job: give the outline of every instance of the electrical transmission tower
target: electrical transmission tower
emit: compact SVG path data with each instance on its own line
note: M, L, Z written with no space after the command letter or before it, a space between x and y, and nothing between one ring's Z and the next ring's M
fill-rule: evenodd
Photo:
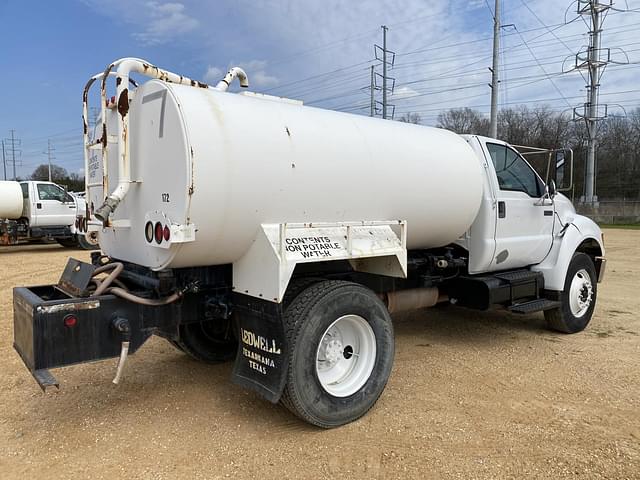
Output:
M11 155L12 162L13 166L13 178L14 182L17 178L16 169L16 152L19 156L21 152L18 147L21 145L21 140L16 138L15 137L15 130L10 130L11 137L4 140L6 147L8 144L8 149Z
M588 73L583 76L587 82L587 101L580 107L574 108L574 118L585 120L587 132L587 156L585 174L584 204L597 205L598 199L595 193L596 175L597 123L607 117L607 104L599 104L599 91L601 76L610 60L610 49L601 49L601 39L602 27L606 11L613 6L613 0L578 0L577 14L590 17L589 30L590 39L588 49L577 54L575 68Z
M386 39L387 35L388 27L384 25L382 26L383 38L382 46L374 44L374 51L376 60L380 62L382 66L382 74L376 73L373 67L371 71L372 76L371 87L371 116L375 116L377 112L376 104L381 104L382 108L382 119L393 118L396 106L388 103L388 95L393 93L395 86L395 78L388 77L388 69L393 68L395 61L395 52L387 49L387 43ZM382 102L374 100L374 90L382 90ZM380 80L381 86L378 85L378 80ZM391 115L388 114L391 110Z

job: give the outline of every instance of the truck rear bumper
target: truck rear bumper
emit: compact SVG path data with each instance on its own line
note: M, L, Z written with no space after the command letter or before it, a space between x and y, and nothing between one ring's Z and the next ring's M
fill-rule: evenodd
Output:
M44 389L49 386L59 386L48 370L75 364L116 357L120 354L122 341L129 340L131 353L139 348L152 333L141 329L139 306L110 295L87 298L71 297L54 285L33 287L18 287L13 290L14 324L14 347L40 386ZM114 321L119 318L126 318L132 325L130 339L124 338L122 333L114 327Z

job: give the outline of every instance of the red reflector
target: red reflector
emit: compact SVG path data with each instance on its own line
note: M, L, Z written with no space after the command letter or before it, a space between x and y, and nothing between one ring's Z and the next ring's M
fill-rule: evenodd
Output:
M170 239L170 230L168 226L164 226L163 235L163 237L165 241L169 241Z
M63 321L65 326L70 328L76 326L77 322L77 318L75 315L69 314L64 317Z
M162 242L163 236L163 227L161 223L157 222L155 225L155 239L156 243L160 244Z

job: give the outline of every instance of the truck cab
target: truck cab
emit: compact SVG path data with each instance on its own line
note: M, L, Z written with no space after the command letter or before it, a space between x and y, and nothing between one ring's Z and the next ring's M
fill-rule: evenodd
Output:
M52 182L40 181L25 181L20 183L22 189L24 202L23 215L28 218L30 227L70 226L75 224L77 209L77 200L60 186Z
M475 152L485 172L483 196L479 213L468 232L458 243L469 251L469 274L477 274L529 267L533 271L544 272L547 289L563 290L563 279L555 265L557 261L566 262L566 258L559 258L560 250L570 250L566 245L561 249L562 239L576 229L581 231L581 243L593 253L596 270L601 271L604 245L600 228L588 218L577 214L570 200L558 190L570 190L571 185L556 186L555 180L548 178L546 183L517 148L499 140L473 135L463 136ZM560 150L538 150L548 155L549 161L548 176L556 176L561 179L572 179L572 171L565 174L564 169L572 169L572 162L564 162L564 152ZM573 245L572 253L580 245Z

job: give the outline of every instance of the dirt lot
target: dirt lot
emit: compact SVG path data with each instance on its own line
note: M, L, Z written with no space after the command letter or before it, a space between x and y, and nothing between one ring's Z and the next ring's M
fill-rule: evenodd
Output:
M303 424L286 412L229 383L231 365L206 366L190 360L161 339L153 338L128 362L125 383L117 387L110 383L115 371L115 360L54 371L62 387L43 395L12 348L11 286L56 282L68 255L88 259L86 252L66 250L56 246L0 248L0 359L3 374L0 395L0 479L49 478L99 479L132 478L166 479L181 478L482 478L640 478L640 283L640 231L607 230L608 276L601 286L595 318L585 333L569 336L546 332L542 315L519 317L500 312L479 313L448 307L423 311L395 319L397 341L395 367L387 389L374 409L360 421L336 430L322 431Z

